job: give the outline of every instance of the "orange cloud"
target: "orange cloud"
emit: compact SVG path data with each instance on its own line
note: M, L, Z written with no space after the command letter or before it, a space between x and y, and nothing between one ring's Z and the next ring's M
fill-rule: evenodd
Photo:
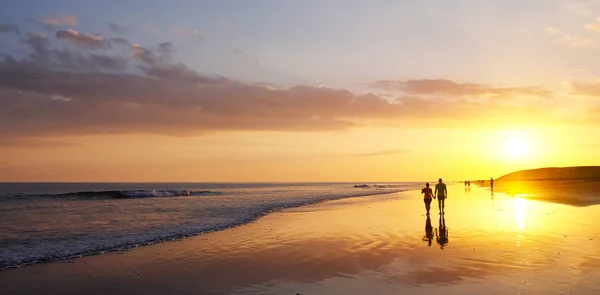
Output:
M420 80L384 80L373 83L372 86L390 90L398 90L406 93L410 95L437 95L460 96L480 96L484 95L495 96L518 95L541 96L547 96L552 93L539 87L500 87L471 83L458 83L450 80L442 79L422 79Z
M71 29L66 30L60 30L56 32L56 39L63 39L67 41L76 46L83 48L92 48L99 47L105 44L105 39L103 36L80 33Z
M403 149L391 149L389 150L385 150L367 153L355 154L352 156L363 157L382 156L392 155L399 154L403 154L412 152L411 150Z
M530 122L536 118L542 121L549 118L548 113L541 108L492 105L488 104L405 98L393 103L374 95L357 95L345 90L299 86L286 89L273 89L244 83L220 77L209 77L200 75L183 65L145 66L143 76L120 73L73 73L38 69L21 63L10 65L5 62L0 67L0 102L4 107L3 114L0 118L0 137L27 137L100 134L148 133L181 136L192 136L220 130L284 130L307 131L342 130L356 126L371 120L384 120L401 124L417 120L443 125L454 124L458 121L473 122L488 122L505 118ZM70 99L53 99L56 94Z
M462 124L502 124L504 118L513 123L552 120L546 105L525 107L513 105L505 100L490 100L464 101L463 97L479 96L500 97L513 94L539 96L547 95L547 91L537 87L501 87L479 84L430 79L374 82L375 87L399 90L406 95L395 102L374 94L357 95L347 90L323 87L301 86L285 88L245 83L227 78L202 75L175 59L176 47L167 41L155 47L146 47L123 40L118 44L128 44L131 54L122 57L123 51L103 51L103 55L90 50L116 41L102 36L82 34L72 30L57 32L57 40L75 45L74 48L52 47L54 41L43 35L29 32L23 42L31 52L20 60L7 55L0 63L0 136L3 142L40 138L50 139L56 136L148 133L177 136L193 136L228 130L271 130L306 131L343 130L376 122L401 126L456 126Z
M571 91L572 94L578 95L582 95L587 96L596 97L600 98L600 80L590 80L586 81L578 81L572 82L569 84Z
M47 17L40 20L38 21L41 23L47 26L72 26L77 25L78 21L76 17L72 15L59 15L61 16L51 17Z

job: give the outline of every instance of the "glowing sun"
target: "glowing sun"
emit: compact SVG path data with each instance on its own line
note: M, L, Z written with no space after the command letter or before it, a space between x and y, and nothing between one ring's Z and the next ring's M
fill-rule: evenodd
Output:
M506 153L508 156L517 158L526 156L528 153L528 146L526 141L520 138L513 138L506 142Z

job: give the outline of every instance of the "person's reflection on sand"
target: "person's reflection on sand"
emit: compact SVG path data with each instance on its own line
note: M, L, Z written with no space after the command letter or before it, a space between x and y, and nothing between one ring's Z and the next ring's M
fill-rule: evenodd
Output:
M446 243L447 245L448 241L448 229L446 228L445 219L444 215L440 215L438 232L440 236L436 236L437 242L440 246L441 249L443 249Z
M428 215L427 214L425 229L425 236L423 236L423 241L428 241L428 246L431 246L432 244L432 240L434 235L433 232L433 228L431 222L430 216Z
M494 200L494 192L492 188L491 191L491 200Z

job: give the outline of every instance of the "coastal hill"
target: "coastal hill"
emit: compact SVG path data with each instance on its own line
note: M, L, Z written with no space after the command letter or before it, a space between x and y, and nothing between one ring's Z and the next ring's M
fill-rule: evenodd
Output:
M587 206L600 204L600 195L596 192L600 191L600 166L582 166L578 167L558 167L524 170L513 172L496 179L492 193L492 197L494 191L505 193L511 196L565 204L577 206ZM485 184L489 186L489 182Z
M576 167L554 167L534 169L516 171L505 175L497 179L499 181L526 180L541 180L564 179L581 179L600 178L600 166L578 166Z

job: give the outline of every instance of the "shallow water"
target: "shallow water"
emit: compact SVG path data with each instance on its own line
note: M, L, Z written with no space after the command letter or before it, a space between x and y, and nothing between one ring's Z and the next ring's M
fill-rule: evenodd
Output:
M415 189L416 183L395 183L367 189L355 188L350 183L316 184L192 184L148 183L142 184L88 183L51 183L9 184L5 183L0 185L0 269L43 261L64 259L111 250L115 250L223 229L249 222L270 211L334 199Z
M117 253L74 260L71 264L52 263L12 270L0 275L0 284L10 285L8 291L23 294L44 290L64 294L75 294L83 289L92 294L129 294L133 293L160 294L436 294L448 294L600 294L600 236L600 206L577 207L510 197L501 193L491 194L489 190L473 186L469 192L457 185L449 187L449 197L444 217L448 240L442 244L438 243L441 218L435 205L430 219L434 236L430 246L426 236L427 219L419 191L341 200L273 213L245 226L123 253ZM94 286L103 286L96 293Z

